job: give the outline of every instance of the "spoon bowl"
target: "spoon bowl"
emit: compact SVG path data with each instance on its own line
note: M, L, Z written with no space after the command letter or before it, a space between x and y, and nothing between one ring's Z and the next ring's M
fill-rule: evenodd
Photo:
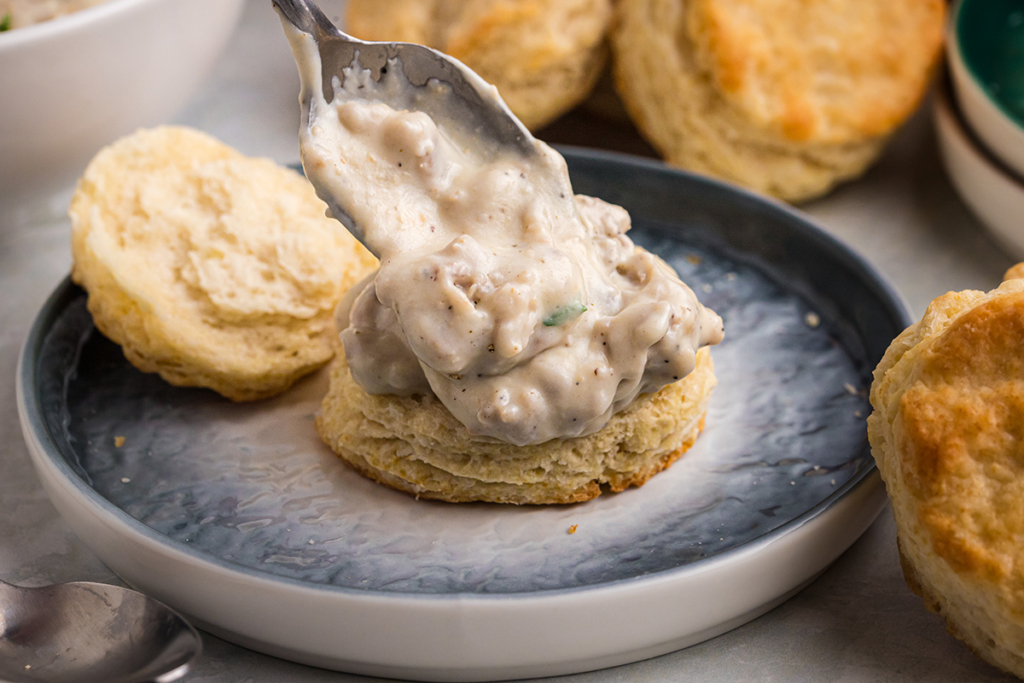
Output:
M0 680L12 683L137 683L150 682L165 683L181 679L200 655L202 649L200 635L182 616L159 602L133 590L100 583L82 582L27 588L0 582Z
M361 41L341 32L312 0L271 0L279 14L303 81L300 99L302 127L311 126L316 108L314 97L337 107L351 101L383 103L395 111L421 112L427 115L440 132L465 153L488 160L510 155L527 158L537 154L537 141L508 108L495 88L459 61L425 46L407 43ZM318 192L332 215L375 255L380 256L345 206L340 206L332 195Z
M330 103L333 97L348 95L346 91L335 86L335 77L343 79L343 72L354 65L369 72L374 81L379 83L389 70L397 68L404 77L403 87L377 91L376 97L397 109L413 108L425 112L441 126L459 128L485 145L515 150L527 156L535 152L533 137L499 97L496 89L459 61L438 51L421 45L406 43L361 41L341 32L312 0L273 0L273 4L285 20L301 32L308 33L315 39L320 56L324 95ZM354 95L363 98L369 94L361 89ZM439 93L437 86L445 92Z

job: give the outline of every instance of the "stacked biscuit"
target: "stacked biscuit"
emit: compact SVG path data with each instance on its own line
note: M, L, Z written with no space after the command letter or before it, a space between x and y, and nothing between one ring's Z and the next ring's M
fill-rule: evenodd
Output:
M932 302L921 321L907 329L892 344L876 370L870 398L875 410L868 423L872 451L888 490L897 527L899 552L908 585L925 600L926 606L944 617L949 631L987 661L1024 678L1024 352L1024 282L1024 263L1007 273L1008 280L991 292L969 291L948 293Z
M610 45L616 89L638 129L671 164L723 178L794 202L823 194L836 183L860 175L879 154L891 133L911 114L923 96L940 53L945 10L944 0L820 0L816 2L782 2L775 0L479 0L349 0L347 28L361 39L421 42L458 57L495 84L512 109L531 129L538 129L582 100L593 86Z

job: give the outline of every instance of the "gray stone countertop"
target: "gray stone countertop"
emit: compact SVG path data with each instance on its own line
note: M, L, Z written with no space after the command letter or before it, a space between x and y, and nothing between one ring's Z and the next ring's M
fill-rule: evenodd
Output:
M808 588L773 611L735 630L691 648L630 665L557 679L575 683L610 683L614 681L981 681L1014 680L974 657L961 643L946 634L942 620L928 612L904 584L896 551L894 524L888 506L860 540ZM802 208L823 227L867 257L904 295L914 315L919 316L932 298L952 289L991 289L1011 263L960 201L942 171L927 106L893 140L882 160L863 177ZM119 581L68 528L46 497L31 466L18 423L13 382L19 349L38 308L69 269L68 224L60 215L67 195L52 200L53 217L40 212L27 219L0 218L0 307L0 579L30 585L76 580ZM246 153L293 163L298 157L296 135L298 120L296 72L269 0L250 0L239 29L202 90L175 120L205 130ZM306 667L253 652L207 635L205 655L187 680L196 683L369 681L374 679ZM576 113L569 122L554 126L541 136L558 142L599 143L627 151L647 150L633 131Z

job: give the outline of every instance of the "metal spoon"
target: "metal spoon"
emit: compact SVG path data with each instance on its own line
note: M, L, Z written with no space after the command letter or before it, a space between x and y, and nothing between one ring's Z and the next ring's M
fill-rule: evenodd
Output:
M391 63L396 63L413 89L423 91L424 96L416 99L416 109L424 111L440 125L445 124L467 130L481 140L530 155L535 153L533 136L511 112L498 95L496 89L459 61L436 50L420 45L406 43L361 41L341 32L311 0L272 0L273 4L285 19L299 30L313 36L320 54L324 96L332 103L334 96L345 96L345 91L335 92L333 79L355 63L371 72L374 81L379 82ZM429 87L437 84L448 86L453 97L445 97L442 107L436 90ZM404 109L409 93L401 93L400 101L390 103L397 109ZM381 100L386 101L387 93L382 93Z
M19 587L0 581L0 680L11 683L164 683L181 679L200 655L202 649L200 635L183 617L161 603L133 590L100 583L78 582L33 588Z

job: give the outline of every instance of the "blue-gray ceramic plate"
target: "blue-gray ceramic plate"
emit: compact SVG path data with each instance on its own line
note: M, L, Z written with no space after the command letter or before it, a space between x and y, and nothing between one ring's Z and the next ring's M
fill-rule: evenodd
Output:
M318 439L311 423L326 385L322 372L277 398L254 404L234 404L208 391L176 388L130 367L116 347L93 328L82 291L66 281L44 306L26 344L17 381L25 435L45 488L74 529L120 576L232 640L295 660L351 671L408 678L479 680L559 674L611 665L671 651L732 628L773 607L818 574L857 538L878 513L885 499L866 441L870 372L909 319L899 299L867 263L794 210L721 183L630 157L591 151L565 150L576 191L626 206L633 217L633 240L664 257L725 322L726 338L713 352L718 380L702 437L683 459L642 487L574 506L523 507L419 501L363 479L343 466Z

